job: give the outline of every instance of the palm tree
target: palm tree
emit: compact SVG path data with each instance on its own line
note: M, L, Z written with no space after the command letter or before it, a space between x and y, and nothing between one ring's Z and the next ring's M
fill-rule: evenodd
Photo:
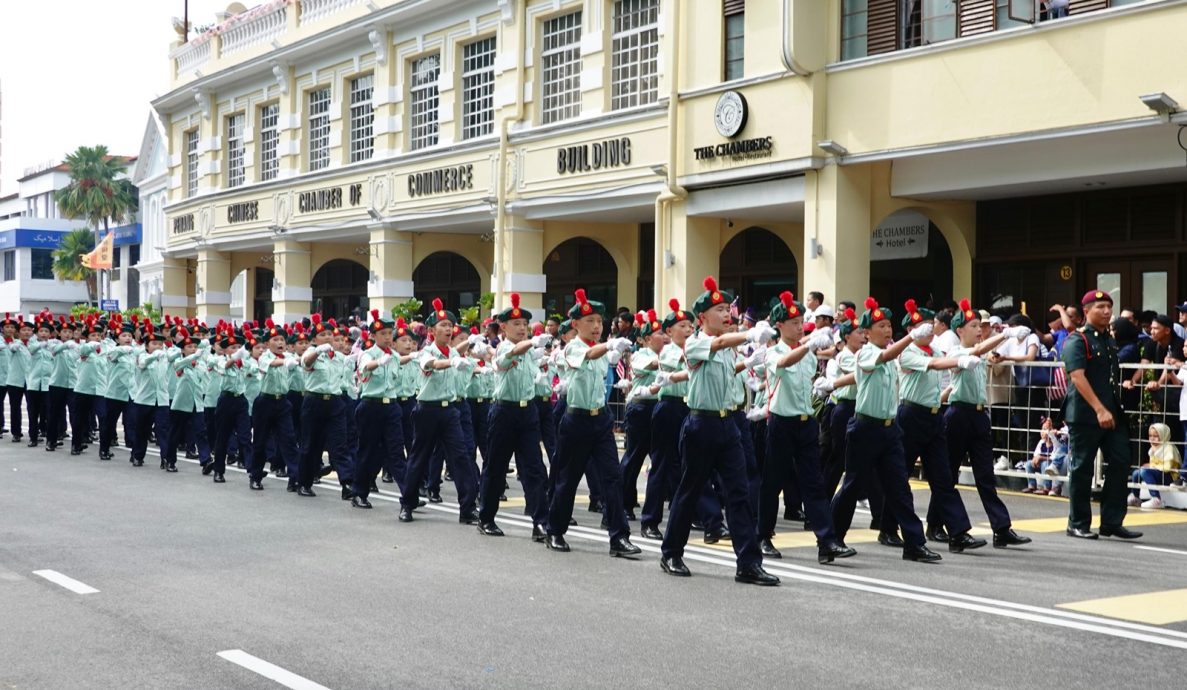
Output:
M80 147L74 152L67 155L65 161L69 168L70 184L55 193L55 199L64 217L85 219L95 231L94 243L98 243L100 230L109 231L111 222L119 223L138 210L138 200L135 187L125 175L127 164L126 159L109 155L107 146L100 145L93 147Z
M81 262L81 256L90 252L95 248L94 233L88 228L79 228L67 233L53 252L53 273L58 280L82 281L86 282L89 300L94 300L96 293L96 281L95 272L91 269L84 267Z

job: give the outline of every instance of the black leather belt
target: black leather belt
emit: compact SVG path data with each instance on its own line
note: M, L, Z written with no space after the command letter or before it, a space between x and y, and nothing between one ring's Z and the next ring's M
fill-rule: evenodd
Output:
M261 393L260 396L261 397L277 400L284 400L288 396L281 394L273 394Z
M860 413L856 413L854 417L860 421L868 423L875 424L885 427L890 427L894 421L892 418L886 419L874 417Z
M491 402L499 407L514 408L526 408L529 406L530 400L515 401L497 400L492 400Z
M903 400L902 404L909 407L927 412L932 415L937 415L940 410L940 406L932 407L909 401Z
M954 402L956 401L950 403L951 406L961 408L967 409L971 409L979 412L985 410L985 405L981 404L961 402Z
M566 414L572 414L576 416L582 416L595 417L603 414L603 408L583 409L584 408L566 407Z
M693 416L702 417L718 418L723 419L728 417L733 411L732 409L712 410L707 410L691 409L689 413Z
M359 399L368 403L385 405L390 404L393 400L392 398L384 397L376 397L364 396Z

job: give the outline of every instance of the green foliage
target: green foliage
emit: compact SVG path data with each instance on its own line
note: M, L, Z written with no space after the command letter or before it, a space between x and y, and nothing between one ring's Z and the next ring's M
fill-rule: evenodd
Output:
M474 305L460 310L459 316L462 326L478 325L480 322L480 305Z
M393 318L404 318L406 322L410 323L415 320L420 320L420 313L424 303L414 298L405 302L395 305L391 310Z
M494 301L495 295L491 292L486 292L481 294L478 305L481 309L481 314L490 314L494 307Z
M96 307L86 304L76 304L71 307L70 314L74 319L79 320L93 314L98 315L103 313Z
M146 302L140 306L128 309L123 312L123 315L127 321L131 316L135 315L141 320L147 320L156 323L160 323L163 316L161 311L153 307L151 303Z
M121 222L137 210L139 201L133 184L124 176L127 166L126 159L109 155L107 147L101 145L93 147L80 147L74 152L66 156L65 162L69 167L70 183L55 193L55 200L65 218L84 219L94 228L107 227L108 221Z
M86 281L89 296L93 301L95 294L95 274L93 270L82 266L81 257L94 250L95 246L93 231L85 228L79 228L71 231L64 235L58 247L53 250L52 256L53 260L52 269L56 278L61 281Z

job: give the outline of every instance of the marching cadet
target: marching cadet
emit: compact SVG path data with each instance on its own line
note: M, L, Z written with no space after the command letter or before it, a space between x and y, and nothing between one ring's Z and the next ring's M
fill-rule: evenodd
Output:
M987 542L968 534L971 525L966 509L952 479L948 455L948 440L940 411L941 393L941 372L952 370L958 363L953 357L936 357L931 345L935 336L930 334L912 341L899 357L900 381L900 403L896 418L903 435L904 458L910 463L914 458L920 458L931 492L931 505L936 509L929 508L925 536L928 540L949 544L949 552L956 553L985 546ZM935 313L918 307L914 299L906 301L902 328L912 330L934 322ZM934 514L940 515L942 523L932 523ZM926 327L916 333L926 333Z
M355 508L372 509L368 496L376 476L381 469L394 468L390 473L399 478L399 488L403 494L403 476L406 471L405 449L403 435L402 412L397 395L401 374L401 357L393 348L393 332L399 323L381 318L379 310L371 310L372 320L369 327L370 338L365 345L358 362L359 398L356 411L359 434L359 464L355 474L352 503Z
M533 519L532 540L541 543L547 538L545 531L548 507L546 500L546 474L541 453L540 417L534 405L535 393L535 370L530 359L543 355L543 350L552 339L551 335L541 334L529 338L530 311L520 308L520 296L513 292L510 296L511 306L498 313L496 318L505 337L499 343L492 362L495 373L490 414L488 446L489 456L484 455L478 532L488 536L502 536L503 532L495 522L500 496L505 491L507 470L513 453L524 492L527 512ZM538 355L532 353L537 349L542 350Z
M59 326L58 341L51 345L52 368L48 383L46 422L46 451L53 452L62 444L68 411L68 401L73 397L78 361L78 343L74 337L74 329L62 319Z
M405 481L406 490L401 496L400 522L411 522L418 500L417 490L423 481L436 445L441 443L458 493L459 523L474 524L480 522L475 507L477 484L473 463L467 461L467 442L461 427L461 405L457 403L454 372L469 374L472 364L450 345L457 317L445 309L441 300L434 298L433 309L426 322L432 330L433 343L421 351L416 363L423 375L423 383L413 415L413 446Z
M142 348L134 357L136 372L134 384L131 391L131 403L127 413L131 421L130 448L130 461L134 467L143 466L151 430L154 430L162 455L168 443L169 433L170 402L167 390L168 357L162 332L156 330L152 323L145 322Z
M637 483L644 461L652 452L652 417L660 388L655 383L659 368L659 355L668 341L655 309L636 314L636 330L642 346L630 355L630 390L626 398L625 429L625 451L620 466L623 475L624 503L629 519L636 519L634 510L639 507Z
M300 458L302 433L301 420L305 387L305 375L303 366L288 367L289 377L289 385L287 395L290 405L292 418L291 422L294 433L294 442L298 453L297 457ZM300 363L309 345L308 336L303 323L297 322L288 333L287 342L290 354ZM277 473L278 477L289 477L289 491L295 492L297 485L294 467L285 467Z
M557 342L551 344L550 356L532 358L532 364L535 374L533 380L535 385L533 404L539 417L541 439L549 466L549 481L546 490L550 498L555 484L556 431L558 420L553 400L553 376L561 373L553 368L554 361L558 361L559 353L567 342L573 338L572 326L567 319L558 326ZM556 404L560 403L560 395Z
M22 404L25 398L27 375L31 360L28 343L33 334L33 324L24 321L22 316L18 315L16 326L16 337L8 342L9 357L6 383L10 414L9 421L12 434L11 443L17 443L23 440L22 427Z
M222 379L225 374L225 369L221 364L226 361L218 359L224 355L221 347L222 335L227 324L220 320L216 326L212 338L202 338L198 346L201 351L200 366L203 385L203 422L206 433L206 450L193 434L197 427L191 428L191 435L197 447L204 476L212 470L213 457L211 453L217 437L218 429L217 417L218 401L222 392Z
M102 396L102 380L104 373L101 363L103 352L103 347L100 341L106 328L92 316L88 316L83 332L85 340L78 348L77 378L74 392L75 402L71 420L71 455L76 456L81 454L88 443L97 398Z
M610 556L636 556L642 551L629 541L630 529L623 506L622 476L620 471L611 415L605 413L607 371L632 344L627 338L614 338L603 344L598 343L602 333L605 308L603 304L588 300L584 288L575 291L576 302L568 313L578 336L564 348L564 361L571 372L566 390L566 407L558 435L558 462L561 467L549 510L547 548L565 553L571 550L564 538L572 513L576 490L588 463L596 467L596 479L600 480L605 507L604 515L610 531Z
M993 466L993 441L989 414L986 408L986 366L983 359L1007 338L1025 338L1031 330L1023 326L1009 327L1001 333L982 340L982 326L979 313L972 309L968 299L960 300L960 311L953 315L951 325L961 344L948 352L947 356L958 360L948 397L949 406L944 415L951 472L950 481L954 487L959 474L960 466L967 457L971 466L979 495L993 530L993 547L999 548L1030 543L1031 539L1017 534L1012 528L1008 510L998 495ZM928 514L928 524L941 524L944 516L934 495ZM945 523L950 535L956 528Z
M250 461L248 468L250 490L263 491L262 479L268 475L264 467L268 447L275 447L285 472L276 475L289 477L289 486L295 488L298 472L298 457L292 420L291 402L289 398L291 378L290 372L298 368L300 363L299 358L286 354L286 345L289 337L288 333L269 322L265 335L265 349L257 361L257 370L259 374L259 393L251 412L252 434L252 451L248 457Z
M246 456L249 466L253 461L251 454L250 416L246 399L246 373L256 365L240 336L236 335L232 327L228 325L218 343L221 354L212 359L211 365L219 374L216 378L219 383L219 395L217 400L214 427L214 450L213 461L202 468L202 475L213 475L213 483L225 483L225 472L228 449L232 435L236 440L239 452Z
M311 316L312 330L312 341L301 360L305 374L305 394L303 400L301 428L301 452L297 494L303 497L315 497L312 486L315 479L336 470L344 499L350 498L351 468L347 466L346 427L340 372L337 364L333 361L336 355L332 341L332 327L328 327L318 313ZM329 467L321 467L322 451L328 451L330 459Z
M356 367L360 351L354 351L351 330L340 325L330 318L329 322L333 329L331 341L337 355L334 360L338 367L345 431L346 466L350 468L345 476L354 478L355 474L354 470L358 467L358 431L356 413L358 392L356 386ZM348 500L352 493L346 490L353 482L343 483L342 500ZM343 479L343 473L335 467L341 483Z
M48 397L48 386L53 364L51 348L55 342L55 324L52 314L45 312L35 320L36 329L26 346L30 356L30 360L26 378L26 406L29 416L29 427L30 439L27 447L37 447L43 434L48 437L47 421Z
M470 334L455 323L448 342L459 356L465 359L468 365L465 369L455 368L439 375L450 380L453 398L450 404L458 408L458 429L461 435L466 459L471 465L477 493L479 472L475 459L475 449L474 428L470 407L466 398L466 393L475 368L474 360L468 356L468 351L477 337ZM440 489L443 469L447 480L452 477L454 461L447 457L445 444L438 442L431 458L427 483L428 497L431 502L441 503Z
M1100 535L1125 539L1138 539L1143 533L1130 530L1122 525L1126 514L1127 474L1129 470L1129 426L1117 388L1120 377L1117 346L1108 329L1112 320L1113 300L1107 291L1091 290L1081 299L1085 325L1066 339L1062 354L1071 385L1064 403L1063 414L1068 424L1071 449L1068 484L1069 516L1066 535L1083 539L1095 539L1099 536L1091 531L1092 512L1091 505L1092 481L1096 453L1102 451L1104 459L1104 482L1101 501Z
M479 336L477 327L471 327L471 345L468 355L475 367L466 390L466 399L473 429L473 448L475 452L481 454L483 467L488 462L489 446L488 447L490 402L495 382L493 377L494 369L488 365L487 357L481 355L482 347L489 348L482 336ZM475 463L477 459L472 452Z
M190 425L198 425L198 429L194 434L204 445L206 433L204 422L203 390L205 363L203 359L206 354L192 338L185 326L174 326L178 344L169 354L170 359L169 370L178 381L170 407L169 431L167 447L162 449L161 469L171 472L177 472L177 449L185 442Z
M9 430L5 425L3 403L5 398L8 394L7 389L7 374L11 353L9 347L15 338L17 321L11 317L11 313L6 312L5 318L0 324L0 437Z
M99 460L110 460L114 457L111 451L116 433L117 420L124 415L130 396L130 390L134 379L135 369L134 361L137 349L134 345L135 323L123 322L117 313L113 318L115 322L113 330L118 329L115 342L109 345L106 353L107 365L107 383L104 393L104 412L101 418L101 426L99 436Z
M771 311L769 318L776 326L780 340L766 350L765 359L768 395L768 435L758 514L758 534L761 539L760 549L764 557L781 558L781 554L771 542L779 511L779 493L793 473L805 512L817 538L818 562L822 564L855 555L856 551L845 546L836 536L820 466L819 430L811 403L812 385L817 369L816 351L832 347L831 328L817 329L802 346L804 307L795 301L791 293L786 291L780 294L780 302Z
M726 499L725 507L732 533L732 543L737 559L736 581L760 585L779 585L779 579L763 570L754 517L750 507L747 470L736 423L730 417L730 387L736 374L736 347L746 343L766 343L775 333L765 321L744 333L731 332L730 304L734 297L718 289L715 279L708 277L704 282L705 291L694 301L693 310L701 329L684 342L684 352L688 367L688 417L680 432L680 444L684 451L684 467L671 508L671 513L663 539L661 568L669 574L686 577L691 574L682 558L698 501L712 474L717 473L722 483Z
M854 416L848 424L845 463L845 477L840 490L832 499L832 511L837 537L843 542L852 521L856 501L873 476L881 487L884 498L883 512L893 517L902 530L903 560L922 562L940 561L942 557L927 547L922 524L914 512L908 480L901 430L896 423L898 370L894 362L912 341L931 335L930 324L917 327L897 342L893 342L892 311L879 306L872 296L865 301L866 309L857 325L867 332L867 342L857 354L855 374L857 393Z
M393 335L395 353L400 359L400 366L395 392L401 411L402 436L404 445L404 453L399 456L388 456L388 462L384 465L383 481L390 483L395 480L402 494L406 489L404 482L407 469L406 457L410 457L413 438L413 429L412 414L415 407L419 381L424 378L418 366L408 366L412 361L419 346L418 338L401 317L397 320ZM397 463L396 458L405 458L402 463ZM417 491L417 487L412 487L412 491Z

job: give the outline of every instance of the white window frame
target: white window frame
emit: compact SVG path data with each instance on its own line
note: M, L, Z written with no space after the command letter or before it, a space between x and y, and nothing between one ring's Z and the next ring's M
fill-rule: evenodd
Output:
M439 83L441 64L441 53L433 53L410 61L409 68L409 150L418 150L437 145L439 139Z
M228 116L224 119L226 130L226 159L227 163L226 176L226 187L231 188L241 186L245 181L245 148L244 139L245 113L240 112Z
M278 176L279 168L279 140L280 136L279 121L279 103L272 103L261 106L259 110L259 181L266 181L274 179Z
M374 115L372 105L372 100L374 85L374 74L366 74L350 79L349 127L350 133L349 159L350 163L371 160L374 149Z
M186 149L186 196L191 197L196 196L198 189L198 177L199 161L200 155L198 151L199 141L199 130L195 128L185 132L183 135Z
M541 28L540 54L541 86L541 123L547 124L577 117L581 114L581 80L582 60L580 44L581 40L583 11L577 10L543 21Z
M306 97L307 128L308 140L308 171L314 171L324 169L330 165L329 145L331 88L326 86L308 90Z
M617 110L654 103L658 100L659 86L658 70L659 42L658 34L659 24L660 0L615 0L613 7L611 110Z
M472 139L493 133L494 111L494 61L497 45L495 35L465 44L462 51L462 139Z

